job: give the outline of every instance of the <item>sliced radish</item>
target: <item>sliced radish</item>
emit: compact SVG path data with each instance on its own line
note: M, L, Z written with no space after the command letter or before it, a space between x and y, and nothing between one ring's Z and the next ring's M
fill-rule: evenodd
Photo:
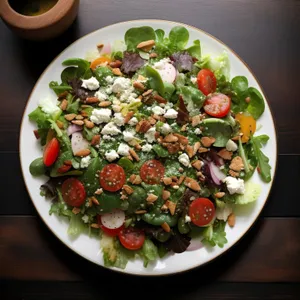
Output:
M216 185L221 185L222 181L226 176L219 168L220 167L216 166L213 162L208 162L208 164L211 176L213 180Z
M120 227L124 224L125 220L125 212L119 209L116 209L112 211L112 212L101 215L101 222L104 227L111 229L116 229Z
M89 143L83 136L81 132L76 132L72 134L71 143L73 154L75 154L82 150L87 149L89 147Z
M162 68L156 68L157 71L160 75L162 79L162 81L168 82L169 83L173 83L175 80L177 75L177 71L174 66L170 63L165 63Z
M111 51L111 47L110 43L105 43L100 52L102 54L110 54L112 50Z

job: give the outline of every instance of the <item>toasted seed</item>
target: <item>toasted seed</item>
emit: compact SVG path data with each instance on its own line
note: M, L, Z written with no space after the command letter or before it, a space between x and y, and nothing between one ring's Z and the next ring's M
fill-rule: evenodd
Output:
M170 195L170 192L166 190L163 190L162 195L163 200L165 200L169 199Z
M177 183L179 185L184 181L185 177L184 175L181 175L178 180Z
M76 153L75 152L75 156L82 157L88 156L89 155L91 151L88 149L85 149L81 150Z
M189 158L192 158L194 155L194 150L193 146L187 145L185 149L186 153L188 154Z
M148 90L141 95L144 97L150 95L153 91L153 89L150 89Z
M97 189L94 193L94 194L99 195L101 195L103 192L103 190L104 189L101 188Z
M91 144L92 146L99 145L100 141L100 135L94 135L91 141Z
M128 195L132 194L133 193L133 189L129 186L128 185L124 185L123 188Z
M63 99L60 105L61 110L65 111L66 110L68 105L68 101L65 99Z
M197 160L193 162L192 165L193 167L199 171L200 170L202 166L202 162L199 160Z
M72 113L71 114L67 114L64 116L67 121L72 121L76 116L76 114Z
M114 61L113 61L109 63L110 67L115 68L120 68L122 64L122 61L118 60Z
M198 151L200 153L204 153L210 151L206 148L202 147L200 147Z
M59 128L62 129L64 128L64 123L62 121L58 120L56 120L56 123Z
M147 213L147 210L137 210L136 209L135 214L143 214Z
M163 104L167 103L167 100L159 95L157 93L156 96L155 94L153 98L159 103L163 103Z
M203 137L199 140L201 140L201 144L205 147L209 147L217 140L213 137Z
M112 103L109 101L103 101L99 103L98 106L101 107L107 107L111 105Z
M234 213L231 213L228 217L228 224L230 227L234 227L235 223L236 219L235 221L235 217Z
M136 152L134 151L136 150L130 149L129 148L129 152L132 157L137 161L141 160L140 159Z
M187 145L188 143L188 139L187 137L177 133L174 133L175 136L178 137L179 142L184 145Z
M72 166L72 161L70 160L65 160L63 163L63 164L68 166Z
M96 229L100 228L99 224L95 223L92 223L90 226L93 228L97 228Z
M227 150L224 148L220 150L217 154L217 155L226 160L231 160L233 154L234 153Z
M81 126L84 125L84 121L80 120L72 120L71 122L74 124Z
M195 115L197 116L192 117L192 126L194 127L198 125L199 123L200 125L201 120L200 115Z
M155 44L155 41L153 40L147 40L149 41L144 41L140 43L137 45L137 49L140 49L146 52L149 52Z
M158 57L158 54L153 52L153 54L152 52L149 56L149 58L154 58Z
M94 127L96 125L94 123L86 119L84 121L85 126L90 129Z
M153 194L148 194L148 198L147 196L146 201L151 203L155 202L158 198L159 197Z
M137 80L142 81L146 80L147 79L143 76L139 74L137 78Z
M65 98L68 94L68 91L65 91L61 93L58 95L58 100L65 99Z
M118 68L113 68L112 71L114 75L118 76L122 76L123 75L120 69Z
M184 182L185 185L189 188L195 191L200 191L201 189L201 188L197 181L191 178L187 177L186 178Z
M239 176L239 172L236 172L232 170L228 170L230 171L228 172L230 176L234 177L238 177Z
M240 137L241 136L234 136L236 137L232 137L231 140L236 141L238 141Z
M184 124L181 128L180 130L181 132L185 132L187 129L188 124Z
M223 192L218 192L214 194L215 197L219 199L220 198L221 198L226 194Z
M104 46L104 44L100 43L101 44L97 44L97 47L98 49L102 49Z
M162 224L161 223L161 227L165 230L163 231L170 232L170 230L171 230L169 225L165 222Z
M162 212L163 211L167 211L168 209L168 208L164 203L161 207Z
M80 213L81 210L79 209L81 208L75 207L72 209L72 213L76 215L79 213Z
M133 161L133 159L131 155L129 155L125 157L127 158L132 161Z
M246 103L250 103L251 99L250 97L246 97L245 100Z
M136 130L137 132L146 133L151 127L151 125L149 121L147 120L142 120L138 122L136 126Z
M151 125L155 125L157 121L156 120L155 118L151 117L149 117L148 120Z
M84 102L88 104L92 104L97 103L100 101L99 98L95 97L87 97L85 101Z
M166 185L170 185L172 183L172 179L169 177L166 177L162 178L163 183Z
M83 116L84 118L88 117L88 113L86 111L82 111L80 112L81 116Z
M193 149L194 147L194 154L196 154L198 150L199 150L201 146L200 142L197 142L195 143Z
M137 185L141 183L142 181L141 177L138 175L132 174L129 179L129 180L132 184L136 184Z
M99 202L96 197L93 196L91 197L90 198L93 204L98 205L99 205Z
M124 119L124 123L127 124L134 114L134 112L133 111L129 111L126 115Z
M82 115L78 115L74 118L77 120L83 120L83 116Z
M177 204L171 201L167 200L165 203L169 210L171 214L172 215L176 214L175 213L176 205Z
M239 156L237 156L233 158L229 166L229 167L231 170L239 172L240 171L244 168L244 164L242 158Z
M140 82L139 81L135 81L133 84L134 88L139 89L137 90L144 91L145 90L145 86Z
M164 138L164 142L169 143L173 143L178 141L178 137L172 134L169 134Z

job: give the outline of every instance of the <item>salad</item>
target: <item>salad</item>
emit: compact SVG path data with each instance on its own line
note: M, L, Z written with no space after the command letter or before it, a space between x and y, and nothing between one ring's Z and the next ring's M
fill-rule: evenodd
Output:
M218 56L202 53L199 39L189 43L189 32L185 27L176 26L167 34L162 30L144 26L129 29L125 34L124 41L116 41L112 44L95 44L96 51L88 52L85 58L71 58L64 61L61 78L49 83L49 88L53 90L53 98L41 98L37 108L29 114L29 119L37 125L34 135L43 148L43 154L29 165L31 176L47 176L48 180L41 187L41 194L49 203L49 213L64 217L69 221L68 234L75 237L83 233L99 237L105 267L125 268L129 259L142 259L145 266L170 253L180 253L190 249L191 239L195 239L200 247L222 247L227 243L225 226L235 227L235 207L256 201L261 191L260 184L252 182L251 178L256 169L264 182L271 182L271 168L262 149L270 137L256 134L257 121L265 110L264 98L256 88L248 86L248 79L243 76L230 77L230 64L226 50Z

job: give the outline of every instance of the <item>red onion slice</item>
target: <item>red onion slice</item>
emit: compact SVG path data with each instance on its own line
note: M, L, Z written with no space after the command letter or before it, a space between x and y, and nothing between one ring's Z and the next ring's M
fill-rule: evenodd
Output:
M221 185L222 181L226 176L213 162L208 162L208 164L211 176L213 180L216 185Z
M82 126L77 125L75 124L71 124L73 125L69 125L68 129L67 127L67 132L68 136L69 136L76 132L82 131Z

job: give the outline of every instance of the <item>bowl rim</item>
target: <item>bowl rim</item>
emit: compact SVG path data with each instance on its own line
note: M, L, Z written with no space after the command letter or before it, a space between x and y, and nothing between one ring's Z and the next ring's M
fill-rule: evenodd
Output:
M21 29L28 30L40 29L52 25L56 23L64 17L78 0L58 0L56 4L52 8L46 12L40 15L36 16L27 16L19 13L13 9L8 0L5 0L0 2L0 15L3 20L11 26Z

